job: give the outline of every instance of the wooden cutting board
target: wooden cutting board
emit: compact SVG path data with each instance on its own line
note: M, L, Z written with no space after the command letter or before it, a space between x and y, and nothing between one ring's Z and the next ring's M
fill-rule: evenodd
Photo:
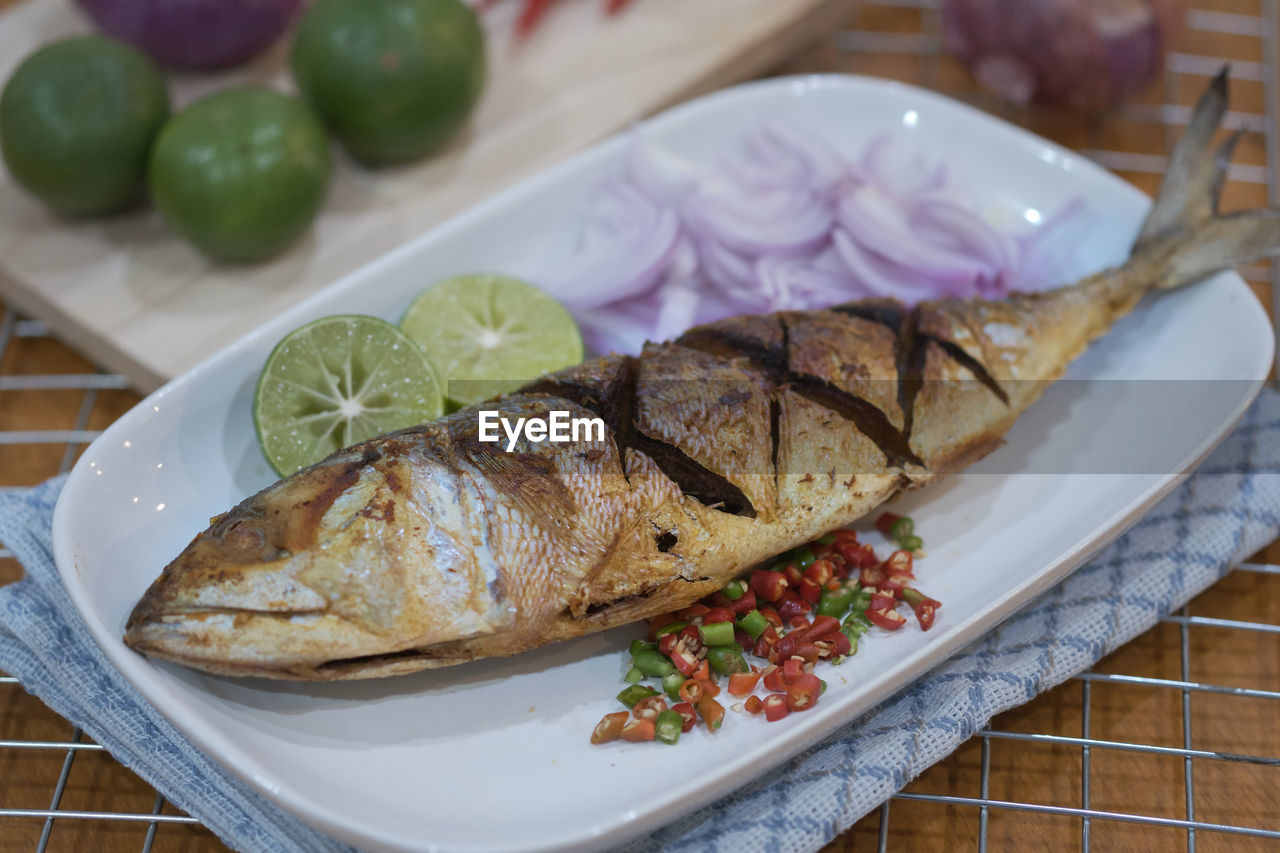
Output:
M73 223L57 220L0 173L0 299L48 322L56 333L105 368L126 374L142 391L151 391L302 298L497 190L645 116L691 96L757 74L804 45L847 9L847 0L639 0L618 17L605 17L602 0L557 0L531 39L519 44L511 37L518 0L502 0L486 16L491 66L487 90L466 134L441 155L420 164L371 172L339 155L328 204L309 236L278 259L254 266L216 266L170 233L152 210L141 210L97 221ZM0 14L0 79L41 43L90 28L70 0L27 0ZM290 91L286 42L247 67L223 75L172 75L171 94L178 107L209 91L234 83L265 82Z

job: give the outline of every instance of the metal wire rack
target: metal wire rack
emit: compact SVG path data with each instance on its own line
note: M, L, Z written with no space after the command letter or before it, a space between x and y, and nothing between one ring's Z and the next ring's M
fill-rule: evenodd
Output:
M869 841L882 850L922 846L958 849L957 837L970 838L978 850L1000 845L992 825L1002 815L1034 815L1068 819L1076 847L1090 851L1102 826L1123 823L1180 833L1189 852L1213 837L1231 837L1234 851L1246 840L1270 846L1280 842L1280 822L1227 822L1198 815L1197 778L1214 778L1213 766L1227 764L1280 769L1280 748L1243 753L1195 746L1193 702L1217 695L1266 703L1261 719L1280 729L1280 675L1272 655L1241 675L1249 687L1196 676L1192 662L1193 637L1197 631L1280 639L1280 618L1224 618L1199 614L1199 599L1152 631L1165 650L1177 650L1176 675L1135 674L1095 668L1031 703L1054 702L1068 708L1079 733L1020 729L1020 721L1005 715L931 773L949 774L944 793L916 784L899 794L834 842L830 850L851 850ZM59 347L43 323L5 310L0 321L0 487L31 483L67 469L107 423L135 400L124 377L100 372L70 354L55 362L72 366L65 372L32 372L23 362L32 346ZM46 710L41 732L68 731L66 737L28 734L4 724L12 698L23 694L17 679L0 672L0 849L107 849L82 831L62 837L54 828L73 825L94 833L109 825L129 824L138 835L112 839L111 849L153 849L159 831L199 824L152 791L151 808L69 807L66 796L77 758L105 750ZM848 29L833 33L825 48L784 70L851 70L907 77L1027 124L1027 115L972 89L939 55L938 0L862 0ZM1233 78L1261 85L1263 109L1233 111L1227 121L1261 140L1261 161L1232 167L1229 180L1276 206L1280 198L1280 0L1198 0L1187 10L1187 31L1251 42L1256 59L1232 59ZM1079 150L1142 185L1164 172L1167 150L1190 114L1180 80L1214 74L1225 58L1205 53L1175 52L1168 57L1161 102L1133 104L1120 110L1119 119L1162 129L1164 150L1119 150L1109 146L1103 123L1090 124ZM1181 760L1182 814L1153 814L1151 809L1102 807L1096 795L1100 757L1117 754ZM1035 802L1033 798L993 794L993 748L1004 744L1048 747L1078 754L1079 770L1071 804ZM1098 736L1095 692L1115 685L1180 696L1180 735L1174 744L1151 743L1151 739ZM8 784L34 756L60 755L63 759L44 806L14 805ZM1242 271L1277 319L1280 314L1280 263ZM56 396L55 408L72 414L65 424L28 424L22 416L23 402L34 395ZM1237 572L1254 578L1263 595L1280 610L1280 567L1247 563ZM935 836L906 833L920 825L919 805L946 806ZM219 843L206 832L186 833L184 848L216 849ZM0 584L17 576L12 554L0 548ZM966 778L976 748L976 791L965 795L955 778ZM114 772L144 789L125 769ZM1155 846L1151 835L1130 846ZM1280 780L1272 778L1269 791L1280 791ZM1146 784L1170 786L1153 778Z

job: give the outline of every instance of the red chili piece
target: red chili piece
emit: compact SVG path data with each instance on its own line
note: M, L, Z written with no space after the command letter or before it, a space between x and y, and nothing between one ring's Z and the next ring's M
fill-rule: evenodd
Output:
M825 584L835 576L835 569L833 565L830 561L823 559L818 559L813 562L805 571L804 575L817 583L820 587Z
M797 586L797 591L800 597L807 603L809 607L815 606L819 601L822 589L820 584L810 577L804 576L800 580Z
M620 735L623 740L635 742L651 741L655 739L656 730L654 720L633 719L622 728Z
M710 609L707 605L696 603L677 612L676 616L679 621L683 621L690 622L697 618L703 617Z
M534 30L550 6L551 0L526 0L520 12L516 25L516 34L519 39L527 38Z
M683 720L682 732L686 733L692 730L696 724L698 719L696 711L693 705L687 702L681 702L672 706L671 710L680 714Z
M903 572L909 575L913 574L913 552L901 549L893 552L885 561L884 566L886 572Z
M768 696L763 700L764 712L767 720L772 722L782 719L790 713L786 697L781 694L776 693Z
M895 610L876 610L868 609L866 612L868 619L874 624L887 630L896 630L902 627L906 622L905 618Z
M928 631L934 624L936 613L936 609L935 604L930 601L926 601L917 606L914 612L922 630Z
M753 673L734 673L729 676L727 690L730 695L740 697L750 695L754 690L761 677L759 672Z
M879 566L862 567L859 578L860 584L863 588L876 588L884 579L884 574L883 569Z
M704 695L698 702L696 706L699 714L706 723L710 731L716 731L721 726L725 713L724 707L709 695Z
M732 622L734 614L731 609L724 607L716 607L708 610L703 619L704 624L709 624L725 622Z
M760 601L775 602L787 591L789 583L782 573L760 569L753 572L749 581L751 589Z
M787 623L796 616L807 616L810 609L809 603L795 593L787 591L778 602L778 613L782 620Z
M589 741L593 744L602 744L618 739L628 719L627 711L607 714L597 723Z
M802 711L807 710L815 705L821 692L821 682L819 678L811 673L803 673L791 682L788 688L785 699L788 708L793 711Z
M878 592L870 596L869 608L873 610L882 610L893 609L895 605L895 599L893 596Z
M883 535L888 538L892 538L892 528L894 523L899 520L903 516L888 512L883 512L877 519L875 525L876 529Z
M793 657L785 660L782 665L783 679L784 684L789 687L799 676L803 674L803 662Z
M731 602L729 606L735 614L740 616L745 614L752 610L757 608L758 600L755 592L752 588L748 588L741 597Z
M632 712L634 716L638 719L656 720L659 713L666 710L668 706L664 698L660 696L651 696L641 700L633 707Z

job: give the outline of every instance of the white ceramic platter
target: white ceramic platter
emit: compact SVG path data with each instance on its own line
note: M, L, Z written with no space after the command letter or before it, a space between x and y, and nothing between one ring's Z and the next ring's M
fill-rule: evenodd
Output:
M103 651L137 689L200 747L282 807L345 840L376 848L472 851L588 849L627 840L714 799L831 733L941 661L1058 580L1137 518L1226 433L1252 399L1271 362L1272 338L1264 314L1244 282L1232 274L1146 302L1071 368L1077 382L1058 385L1013 428L1006 445L969 472L912 497L907 505L930 549L918 568L922 588L945 603L933 631L873 632L855 658L826 673L831 687L816 710L775 723L735 713L715 735L699 729L673 750L657 744L587 745L593 723L616 706L625 646L639 629L626 628L519 656L378 682L298 686L213 677L141 658L120 642L127 614L148 583L209 519L273 480L258 450L249 414L256 374L277 339L303 322L334 312L376 313L394 321L421 287L450 274L490 269L520 274L572 228L593 185L619 167L624 140L614 138L506 191L342 280L161 389L115 423L86 451L67 483L54 518L55 558L70 593ZM707 162L765 116L800 121L857 152L876 134L893 130L928 152L953 158L985 210L1015 218L1084 196L1099 214L1099 226L1081 249L1092 267L1121 260L1149 202L1142 194L1077 155L958 103L916 88L852 76L774 79L724 91L670 110L646 125L655 142ZM1159 451L1116 474L1114 448L1130 446ZM1183 388L1153 402L1132 388ZM1175 383L1105 382L1142 379L1215 380Z

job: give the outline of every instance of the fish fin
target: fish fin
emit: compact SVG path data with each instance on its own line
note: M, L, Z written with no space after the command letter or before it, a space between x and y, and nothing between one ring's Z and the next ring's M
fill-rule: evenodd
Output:
M1170 236L1172 247L1157 279L1155 290L1171 289L1193 282L1219 271L1236 267L1266 257L1280 256L1280 209L1262 209L1237 212L1215 217L1199 225L1190 234Z
M1198 224L1216 213L1218 197L1235 142L1234 135L1215 150L1212 143L1229 103L1228 86L1228 68L1224 65L1196 104L1186 132L1176 145L1150 212L1134 245L1135 253L1159 238Z
M1134 261L1154 260L1157 272L1154 278L1154 290L1172 289L1198 280L1208 275L1262 258L1280 254L1280 209L1261 209L1219 214L1219 198L1240 132L1232 133L1216 146L1212 144L1228 105L1228 69L1224 66L1198 101L1187 130L1175 148L1152 209L1134 245Z

